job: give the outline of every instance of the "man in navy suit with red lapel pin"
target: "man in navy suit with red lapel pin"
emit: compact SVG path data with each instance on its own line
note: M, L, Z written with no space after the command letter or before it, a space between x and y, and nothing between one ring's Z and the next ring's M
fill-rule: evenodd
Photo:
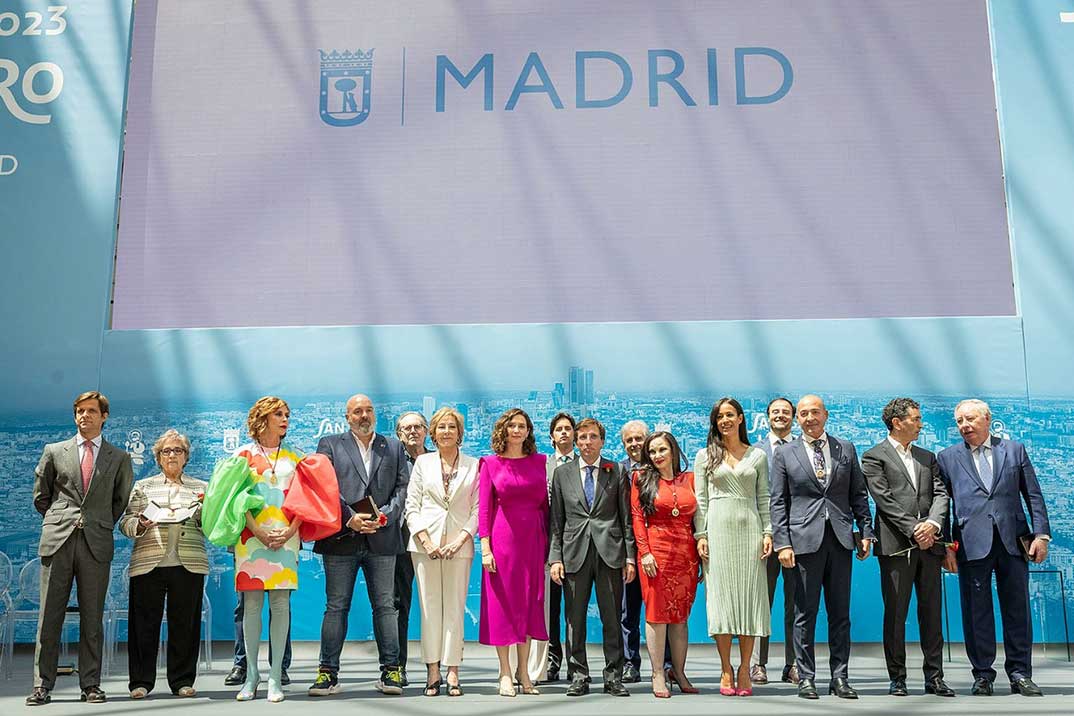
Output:
M598 420L587 418L578 423L575 436L579 457L556 468L553 478L551 502L551 544L549 557L551 578L563 587L566 605L571 683L566 692L567 696L581 696L589 691L589 669L586 654L586 628L589 599L594 587L603 630L603 646L605 661L603 691L614 696L630 696L622 681L624 654L621 621L624 582L635 578L635 548L628 493L629 483L624 479L620 464L600 457L607 432Z
M988 405L979 399L962 400L955 408L955 420L964 441L938 454L939 470L952 499L953 535L959 546L957 553L949 548L945 560L946 569L958 572L965 644L975 680L972 690L973 695L992 696L996 648L991 579L995 573L1002 621L1006 671L1012 692L1028 696L1042 696L1040 688L1032 681L1032 631L1028 585L1028 560L1039 564L1047 557L1050 538L1050 526L1040 486L1024 446L1019 442L990 435L992 414ZM1031 521L1027 522L1023 500Z

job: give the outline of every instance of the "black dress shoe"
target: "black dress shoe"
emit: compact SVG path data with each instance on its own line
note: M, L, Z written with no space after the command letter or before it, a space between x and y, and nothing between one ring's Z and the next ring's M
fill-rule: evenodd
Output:
M640 683L640 673L637 667L636 667L631 663L629 663L624 666L622 682L627 683Z
M797 685L798 689L798 697L811 700L815 700L819 698L813 679L803 678L799 680Z
M977 678L975 681L971 690L971 694L977 696L993 696L993 683L985 678Z
M1020 694L1024 696L1038 697L1043 695L1041 689L1029 678L1023 677L1010 683L1012 694Z
M907 696L908 692L905 681L904 679L895 679L890 682L889 689L889 695L896 696Z
M566 696L576 697L588 694L590 689L589 684L584 678L576 678L571 683L566 692Z
M943 697L953 697L957 694L945 683L941 677L935 677L925 682L924 690L926 694L931 694Z
M80 698L81 701L89 703L106 703L106 696L102 689L98 686L91 686L82 690Z
M228 686L244 685L246 678L246 669L239 666L234 666L225 678L224 684Z
M281 685L284 686L290 685L291 681L289 677L288 673L286 669L281 669Z
M618 697L625 697L630 696L630 692L626 688L621 681L615 680L617 681L606 681L603 686L603 692Z
M788 683L797 684L799 681L799 673L796 665L792 664L784 667L781 678L784 683Z
M51 700L50 690L41 686L34 687L30 695L26 698L25 703L28 706L36 706L49 704Z
M846 678L838 677L830 681L829 694L845 699L858 699L858 694L849 684Z
M559 669L549 669L547 673L545 681L549 683L554 683L560 680Z

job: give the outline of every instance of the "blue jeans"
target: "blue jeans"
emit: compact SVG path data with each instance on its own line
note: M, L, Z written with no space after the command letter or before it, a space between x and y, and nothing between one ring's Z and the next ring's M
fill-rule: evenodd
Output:
M394 604L394 585L395 555L378 555L363 549L352 555L322 555L326 588L326 607L322 623L319 670L338 673L343 643L346 636L349 616L358 570L363 570L367 586L369 601L372 607L374 635L377 644L380 666L384 668L399 666L398 612Z
M239 591L237 595L237 604L234 612L235 626L234 666L246 669L247 663L245 647L243 622L244 618L244 603L243 592ZM282 665L283 670L287 671L290 667L292 655L291 632L289 627ZM271 640L269 646L269 658L271 663L272 653ZM271 611L269 616L271 625Z

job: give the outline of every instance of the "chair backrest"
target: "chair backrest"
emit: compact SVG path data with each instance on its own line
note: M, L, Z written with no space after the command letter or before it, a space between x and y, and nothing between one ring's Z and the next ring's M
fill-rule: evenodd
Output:
M10 559L4 552L0 552L0 594L5 594L9 592L14 576L14 570Z
M106 603L109 609L127 609L129 602L129 587L130 581L129 572L130 566L128 562L117 574L114 570L110 577Z
M19 574L19 592L17 596L20 607L27 607L36 608L40 606L40 578L41 562L39 557L35 557L22 567Z

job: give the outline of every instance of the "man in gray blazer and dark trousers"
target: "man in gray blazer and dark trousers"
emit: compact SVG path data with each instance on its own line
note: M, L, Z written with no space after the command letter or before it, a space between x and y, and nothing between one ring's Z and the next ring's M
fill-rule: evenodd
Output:
M885 658L890 679L889 694L896 696L907 696L905 627L912 591L917 593L917 613L924 664L925 692L951 698L956 693L943 682L942 653L942 565L945 549L939 541L948 518L949 498L934 453L912 444L923 428L919 403L909 398L894 398L883 408L882 419L889 432L888 437L862 455L862 470L876 507L875 531L877 537L876 552L880 567L881 591L884 604L883 639Z
M807 395L799 400L797 407L798 420L804 435L775 451L771 472L771 512L774 545L782 566L796 569L794 646L799 675L798 696L807 699L819 698L814 684L816 669L814 646L816 623L822 589L827 613L831 676L828 692L841 698L856 699L858 695L848 682L850 631L851 552L857 549L859 560L868 558L873 537L866 484L852 443L829 435L824 431L828 413L821 398L815 395ZM853 533L856 522L860 533L860 539Z
M320 439L317 451L331 459L339 483L342 528L338 533L315 543L314 551L322 556L325 576L326 606L322 624L318 675L307 693L311 696L329 696L339 692L338 671L358 569L363 570L373 614L374 636L377 644L381 675L375 686L384 694L400 695L403 689L400 662L397 610L394 604L395 557L402 548L403 510L410 470L403 445L396 439L375 433L376 417L371 399L358 393L348 400L345 411L350 431ZM367 496L372 498L381 516L356 512L351 506Z
M571 684L566 692L568 696L581 696L589 691L589 669L586 654L586 627L589 599L594 587L603 629L603 645L605 661L603 691L616 696L630 696L622 681L624 654L621 621L624 580L630 583L635 577L635 548L626 480L618 463L603 459L600 454L606 435L604 426L595 419L587 418L577 424L576 437L580 457L557 468L553 477L551 504L551 534L550 560L552 580L563 586L566 603Z
M96 390L79 394L74 403L74 421L79 431L74 438L46 445L35 472L34 506L44 518L38 552L41 559L41 600L35 658L34 689L25 704L32 706L48 704L55 682L61 635L72 584L77 588L80 622L78 666L82 702L101 703L107 699L99 684L103 643L103 615L114 549L113 529L126 508L133 482L133 471L129 455L104 440L100 433L109 413L108 400Z

